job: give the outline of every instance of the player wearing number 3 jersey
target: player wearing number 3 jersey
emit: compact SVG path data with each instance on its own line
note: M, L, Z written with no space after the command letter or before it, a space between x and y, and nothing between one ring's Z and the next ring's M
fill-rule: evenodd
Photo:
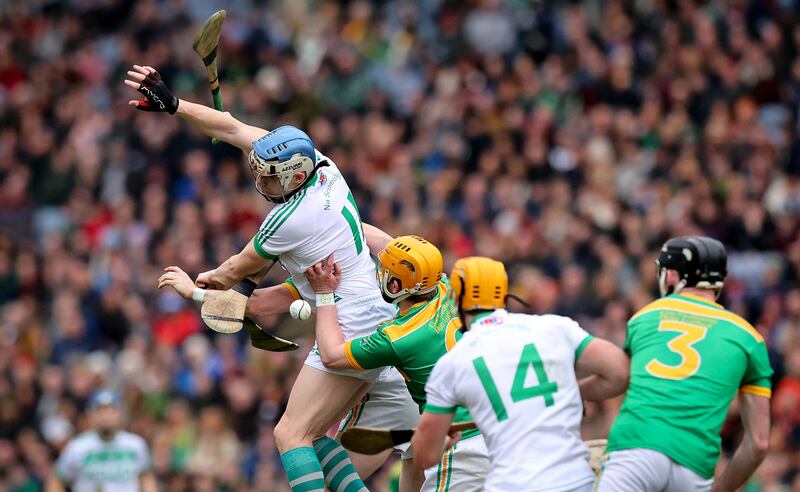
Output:
M599 485L600 492L658 491L679 492L710 490L720 447L719 433L733 397L739 392L745 437L730 464L713 485L713 490L730 491L737 489L752 473L766 454L769 431L770 366L763 338L749 323L716 303L726 274L726 256L724 246L718 241L705 237L679 237L666 242L658 258L659 286L663 297L640 310L629 320L626 348L631 357L631 382L625 401L610 433L603 473Z
M447 433L457 407L462 405L468 409L485 438L491 462L484 490L492 492L549 491L590 491L596 477L588 463L589 451L581 439L579 429L582 416L582 398L593 400L608 398L622 393L627 385L628 361L621 349L606 341L592 337L571 319L552 315L534 316L507 312L504 308L508 289L508 280L502 263L487 258L473 257L457 261L450 277L452 293L467 331L453 349L439 359L426 385L426 404L412 443L414 458L423 468L437 462L449 440ZM576 378L576 369L592 374L579 382Z

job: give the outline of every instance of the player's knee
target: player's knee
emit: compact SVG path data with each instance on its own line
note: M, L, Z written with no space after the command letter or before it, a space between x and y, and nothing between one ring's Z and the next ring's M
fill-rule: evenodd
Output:
M292 424L292 421L284 415L276 425L273 431L273 435L276 447L282 452L298 447L302 445L302 439L301 437Z
M314 440L324 436L324 431L320 432L301 419L292 418L288 414L284 414L273 430L273 435L276 446L281 452L298 447L305 446L312 446Z

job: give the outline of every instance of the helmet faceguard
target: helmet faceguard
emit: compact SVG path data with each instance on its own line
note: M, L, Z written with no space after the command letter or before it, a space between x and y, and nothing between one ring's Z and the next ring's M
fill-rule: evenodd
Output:
M253 148L248 156L249 166L254 179L257 191L269 201L276 203L283 203L302 188L304 184L312 178L316 170L316 153L311 140L303 131L291 126L284 126L276 129L257 140L253 144ZM294 177L299 172L305 172L305 178L297 184L293 185ZM271 183L277 192L268 192Z
M443 261L440 251L432 244L418 236L401 236L391 241L379 254L376 260L376 271L379 288L385 301L396 304L412 296L426 294L436 290L438 281L442 278L442 267ZM392 280L396 280L400 287L398 292L391 292L389 287Z
M713 290L718 298L722 290L727 272L727 258L725 249L723 244L717 240L701 236L688 236L670 239L664 244L656 261L658 272L659 290L662 296L677 294L686 287ZM674 285L667 285L667 270L673 270L678 273L679 281Z
M287 161L280 162L276 160L268 161L260 157L253 148L249 155L250 170L254 180L257 191L269 201L275 203L283 203L293 196L308 180L316 172L312 161L306 157L296 154ZM306 171L306 178L292 188L294 177L298 171ZM276 182L280 191L276 194L267 192L270 179Z

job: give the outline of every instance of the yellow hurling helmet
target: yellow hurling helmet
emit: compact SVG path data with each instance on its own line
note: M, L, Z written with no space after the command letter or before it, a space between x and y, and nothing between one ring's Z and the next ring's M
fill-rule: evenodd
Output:
M508 291L508 277L503 263L486 257L467 257L458 260L455 264L450 277L451 291L459 307L460 311L465 313L477 310L492 310L505 308Z
M377 260L377 276L379 286L385 300L392 303L397 303L413 295L424 294L432 291L437 288L437 283L442 277L443 260L440 251L433 244L418 236L411 235L398 237L392 240L379 254ZM389 292L389 284L393 278L400 282L400 291L396 293Z

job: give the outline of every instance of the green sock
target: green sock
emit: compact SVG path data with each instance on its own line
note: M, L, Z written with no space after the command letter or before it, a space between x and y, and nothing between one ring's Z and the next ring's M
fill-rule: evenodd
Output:
M323 470L325 479L325 484L334 492L369 492L362 480L360 478L345 449L336 441L328 437L325 437L318 440L314 443L314 450Z
M288 478L290 487L292 492L324 492L325 483L324 482L323 471L312 447L305 446L292 449L282 454L281 459Z

